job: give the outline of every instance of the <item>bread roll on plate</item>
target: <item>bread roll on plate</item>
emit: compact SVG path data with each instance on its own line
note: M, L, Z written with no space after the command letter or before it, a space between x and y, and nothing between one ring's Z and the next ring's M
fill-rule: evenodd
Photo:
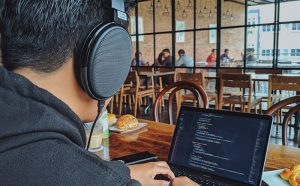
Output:
M117 119L115 114L108 113L108 123L109 127L116 123Z
M289 179L289 183L293 186L300 186L300 169L299 169L295 171L294 171L290 177Z
M285 169L280 175L280 177L284 180L289 181L290 176L295 172L298 171L300 171L300 165L295 165L293 166L289 169Z
M117 126L115 127L121 130L131 130L139 127L139 125L138 121L134 116L130 115L124 115L120 117L117 121L115 126Z

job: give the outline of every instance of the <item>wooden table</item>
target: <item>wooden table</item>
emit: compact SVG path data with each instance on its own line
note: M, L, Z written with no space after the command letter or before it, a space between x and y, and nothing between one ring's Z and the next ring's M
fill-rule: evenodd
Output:
M176 73L174 72L156 72L154 73L146 71L143 71L139 73L140 76L155 77L165 76L169 75L173 75Z
M162 160L167 160L168 153L174 129L174 126L166 124L160 123L156 123L152 121L140 120L140 122L147 122L148 124L147 128L141 129L135 133L127 134L123 134L111 133L109 141L108 140L104 141L104 150L96 154L105 159L111 159L140 152L147 151L157 155ZM284 168L289 167L294 164L300 164L300 149L298 148L284 146L271 144L269 146L266 164L266 170L271 170L280 169Z

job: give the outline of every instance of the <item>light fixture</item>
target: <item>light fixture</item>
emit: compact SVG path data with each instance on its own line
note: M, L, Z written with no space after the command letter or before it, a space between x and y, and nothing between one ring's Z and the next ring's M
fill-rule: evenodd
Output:
M207 14L207 7L205 6L204 5L203 14Z
M187 9L193 9L193 5L191 1L192 0L189 0L187 7Z
M233 21L234 19L234 17L232 13L230 16L230 21Z
M223 13L222 15L222 19L226 19L226 13Z
M202 10L200 9L198 16L199 18L203 18L204 16Z
M162 6L162 4L160 0L157 0L156 6L157 8L161 8Z
M153 13L154 5L153 6L153 1L152 1L149 8L149 12L152 13Z
M176 5L176 9L178 12L181 8L180 1L178 0Z
M209 16L207 16L211 18L213 15L211 9L209 12Z
M165 7L164 10L162 14L165 16L169 16L169 11L167 5L165 3Z
M226 15L229 19L230 13L228 9L227 8Z
M186 10L184 8L183 12L182 17L185 18L187 17Z
M214 13L217 13L217 6L215 6L214 11Z

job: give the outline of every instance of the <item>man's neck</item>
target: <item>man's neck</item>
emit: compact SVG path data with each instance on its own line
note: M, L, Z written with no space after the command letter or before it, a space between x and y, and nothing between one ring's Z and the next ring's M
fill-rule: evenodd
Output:
M89 120L86 115L86 110L89 109L90 104L91 100L85 92L80 88L78 84L75 76L73 67L73 63L68 62L59 69L54 72L49 73L39 72L35 70L28 68L22 68L15 70L15 73L22 75L28 79L37 86L46 90L61 100L66 104L83 120ZM96 103L94 109L92 110L96 110Z

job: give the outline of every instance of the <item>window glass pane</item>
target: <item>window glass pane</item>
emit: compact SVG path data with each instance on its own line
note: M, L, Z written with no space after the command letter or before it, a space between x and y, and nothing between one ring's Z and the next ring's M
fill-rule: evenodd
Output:
M299 31L291 29L289 29L293 27L288 27L289 24L282 24L282 29L279 33L279 40L278 47L282 53L281 54L278 58L278 66L281 67L300 67L300 29ZM296 26L299 23L295 23Z
M138 5L138 13L140 18L139 23L139 34L146 33L153 33L153 2L151 1L146 1L144 2L140 2Z
M217 33L216 29L211 29L213 30L201 31L196 32L196 67L204 67L202 66L211 67L216 67L216 51L211 51L214 49L216 49L217 37Z
M232 29L222 29L221 32L221 47L220 66L223 67L243 67L243 62L244 42L244 28L236 28Z
M171 0L155 0L155 16L156 22L155 20L156 28L156 32L172 31L172 15Z
M274 42L274 33L272 30L268 31L264 31L264 27L267 27L265 26L257 26L253 27L247 27L247 40L246 57L245 55L247 67L256 68L264 68L273 67L273 58L272 53ZM268 25L269 27L270 29L270 25Z
M275 5L274 0L266 1L250 1L248 0L248 10L247 12L248 16L248 21L251 20L252 20L252 24L258 24L269 23L273 23L274 21L275 9Z
M217 0L199 0L201 1L197 1L197 7L196 28L212 28L210 27L216 28L217 18Z
M156 49L155 47L156 53L156 57L157 61L156 65L159 66L167 66L171 67L173 63L172 60L172 50L171 52L172 46L172 35L170 34L158 34L154 37L156 37ZM165 52L162 51L165 49Z
M179 30L193 29L194 27L194 0L176 0L176 6L175 4L176 14L176 28L177 32Z
M136 29L135 14L135 9L133 8L128 12L129 18L129 26L128 30L131 35L135 35L136 33Z
M223 27L226 26L231 26L244 25L245 23L245 0L241 0L237 1L222 1L222 18L221 22Z
M145 35L143 39L143 41L139 41L140 62L140 66L151 66L153 65L155 60L154 59L154 52L153 35Z
M281 22L286 21L296 21L300 19L300 10L299 12L300 6L300 1L298 0L281 0L280 3L280 20Z
M175 66L180 67L193 67L194 65L194 49L193 44L194 38L193 32L177 32L176 35L176 59Z

